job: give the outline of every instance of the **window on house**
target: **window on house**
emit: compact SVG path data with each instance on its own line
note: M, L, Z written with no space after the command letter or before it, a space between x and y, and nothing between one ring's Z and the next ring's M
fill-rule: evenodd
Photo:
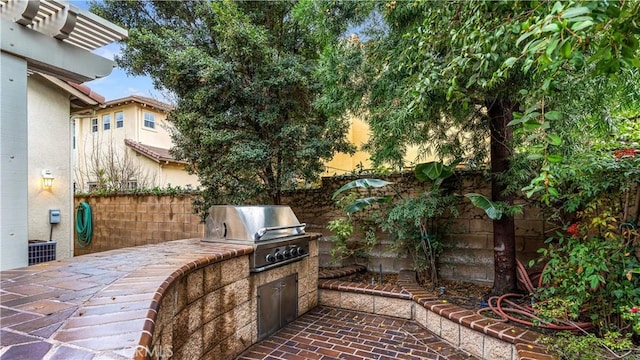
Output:
M76 150L76 122L75 119L72 123L72 149ZM75 187L75 184L74 185Z
M91 132L93 133L97 133L98 131L98 119L96 118L92 118L91 121Z
M98 183L96 182L89 182L87 183L88 191L90 192L96 189L98 185Z
M123 112L116 112L115 114L116 128L122 128L124 125L124 116Z
M136 189L138 188L137 181L135 180L131 180L129 181L128 182L128 189L132 189L130 190Z
M145 112L144 115L144 127L155 129L155 115L150 113Z
M105 130L109 130L111 125L111 121L110 116L109 114L102 116L103 125L103 129Z

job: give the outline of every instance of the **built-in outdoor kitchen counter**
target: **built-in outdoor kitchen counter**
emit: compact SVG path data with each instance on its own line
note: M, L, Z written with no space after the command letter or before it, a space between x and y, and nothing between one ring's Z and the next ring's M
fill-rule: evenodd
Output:
M297 317L317 305L318 252L316 234L308 234L308 254L294 261L260 271L250 270L250 257L256 247L248 245L187 239L92 254L0 272L1 342L0 354L2 359L116 359L121 358L232 359L258 340L259 292L265 293L274 283L276 289L282 289L293 280L297 287Z

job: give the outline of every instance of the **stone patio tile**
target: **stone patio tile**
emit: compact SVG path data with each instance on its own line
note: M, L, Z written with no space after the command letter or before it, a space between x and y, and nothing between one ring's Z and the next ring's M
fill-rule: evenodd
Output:
M36 318L21 323L16 325L10 326L6 326L14 330L26 333L35 333L42 329L61 322L65 320L74 313L77 308L76 306L73 306L50 315L46 316L40 316ZM4 321L3 322L3 326L5 326Z
M96 287L102 285L97 283L89 281L66 281L62 282L55 282L57 283L50 285L53 287L65 289L70 290L81 290Z
M98 315L109 314L113 314L135 310L148 309L150 305L150 300L148 301L141 301L121 303L116 303L107 305L87 306L83 307L80 311L82 316Z
M3 286L3 291L17 294L27 296L40 294L50 292L53 290L50 287L30 284L22 283L15 283L15 285L7 286Z
M45 299L32 302L17 306L15 308L20 310L37 313L44 315L50 315L57 312L67 309L71 308L75 308L77 305L69 303L61 302L50 300Z
M66 326L54 335L53 339L63 342L72 342L88 338L94 338L112 335L117 335L125 333L140 331L144 326L145 319L135 319L126 321L95 325L75 328Z
M37 359L42 359L48 352L52 345L48 343L41 341L36 342L12 346L5 352L0 356L0 360Z
M35 337L16 333L4 330L0 330L0 346L18 345L31 342L39 341L39 339Z
M114 350L128 348L136 348L140 335L140 330L135 332L125 333L116 335L106 336L102 336L98 338L87 338L76 341L69 343L74 345L98 351L109 350Z
M17 308L20 306L41 300L56 298L64 294L66 292L61 289L51 289L51 291L39 294L27 296L22 296L2 303L3 306Z
M2 324L2 328L10 328L16 325L20 324L43 317L43 315L23 312L18 312L17 314L7 317L3 317L1 322Z
M69 359L78 360L90 360L94 358L94 354L90 352L66 346L60 346L50 355L49 360L71 360Z

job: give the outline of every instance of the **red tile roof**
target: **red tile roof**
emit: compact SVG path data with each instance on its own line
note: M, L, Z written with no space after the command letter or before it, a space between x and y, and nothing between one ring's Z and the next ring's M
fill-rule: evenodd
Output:
M125 144L130 147L135 151L141 154L146 156L152 160L159 163L165 162L165 163L169 162L174 163L183 164L187 163L185 161L177 160L171 155L169 149L166 149L143 144L130 139L125 139Z
M105 97L95 92L93 92L89 86L82 84L78 84L71 82L67 81L68 84L77 90L99 103L104 103L105 101Z
M131 95L126 97L109 101L104 104L105 107L112 107L117 106L124 105L131 102L136 102L144 106L148 106L164 112L169 112L175 108L172 105L150 98L137 95Z

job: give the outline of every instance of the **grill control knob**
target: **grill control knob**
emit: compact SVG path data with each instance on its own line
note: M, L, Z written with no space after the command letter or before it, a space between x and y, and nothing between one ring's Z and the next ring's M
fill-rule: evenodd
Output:
M275 253L275 258L278 260L284 260L284 256L283 253L278 251L278 252Z
M289 258L295 255L294 250L295 249L291 249L289 250L285 250L284 252L284 256L287 258Z
M267 254L266 257L266 261L270 263L272 263L276 261L276 257L272 254Z
M300 247L298 247L297 249L296 247L296 252L298 256L301 256L305 254L305 252L304 248Z

